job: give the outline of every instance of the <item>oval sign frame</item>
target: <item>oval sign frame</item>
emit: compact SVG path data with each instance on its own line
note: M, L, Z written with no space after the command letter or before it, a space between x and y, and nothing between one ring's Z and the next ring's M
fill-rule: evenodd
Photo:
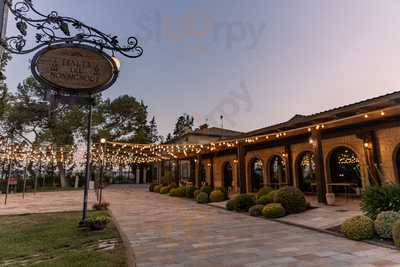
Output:
M66 93L74 95L90 95L98 93L103 91L107 89L114 84L119 75L119 71L117 66L114 60L109 55L98 49L94 47L86 45L71 43L73 44L69 44L62 43L60 44L51 45L41 50L35 54L32 60L31 67L31 71L35 79L36 79L41 83L47 86L51 89L57 92L62 93ZM95 87L89 87L71 88L67 87L62 84L58 84L54 81L47 79L39 70L38 64L41 64L40 60L48 53L63 49L78 49L94 56L97 57L96 61L103 60L103 64L107 64L110 69L109 78L104 82L100 83ZM72 65L80 65L81 66L87 64L87 62L72 62L66 63L71 65L70 67L76 67Z

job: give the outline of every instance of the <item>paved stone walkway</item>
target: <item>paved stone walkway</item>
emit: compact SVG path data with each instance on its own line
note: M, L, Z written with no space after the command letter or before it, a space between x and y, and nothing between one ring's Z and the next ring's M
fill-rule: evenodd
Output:
M190 200L175 198L154 193L145 192L143 188L126 187L128 188L110 188L106 190L105 197L111 204L111 209L122 229L127 236L134 250L138 267L156 267L160 266L175 267L190 267L199 266L222 267L226 266L233 267L291 266L312 267L334 266L383 267L400 266L400 251L378 247L361 242L357 242L329 235L279 223L223 210L205 205L199 205Z
M74 211L78 211L82 210L83 202L83 190L73 190L71 191L45 192L31 193L26 193L24 199L22 198L22 194L9 194L8 197L7 205L4 205L5 194L0 194L0 215L11 215L33 213L47 213L51 212ZM95 193L91 190L89 194L89 206L90 210L95 201Z

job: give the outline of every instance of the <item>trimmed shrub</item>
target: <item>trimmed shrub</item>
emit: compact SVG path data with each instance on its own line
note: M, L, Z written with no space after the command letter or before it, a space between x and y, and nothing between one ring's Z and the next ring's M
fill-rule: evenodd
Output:
M263 195L259 198L257 200L257 204L261 204L264 205L269 204L274 202L274 199L275 193L278 191L274 190L265 195Z
M111 205L107 202L103 202L100 204L101 203L97 203L93 204L93 209L96 210L108 210L108 207Z
M206 195L210 195L210 194L213 190L214 189L210 186L205 185L203 186L202 186L200 190L202 191L200 192L204 192L208 194Z
M235 198L230 200L226 203L226 209L230 211L235 211L237 208L237 199Z
M173 197L177 197L176 191L177 190L173 188L173 190L172 188L169 192L169 196Z
M198 203L203 204L208 203L209 199L209 197L207 193L205 192L200 192L197 197L196 199Z
M228 190L226 188L222 187L216 187L214 191L216 190L221 191L224 195L224 200L228 200L229 198Z
M255 195L251 194L241 194L235 197L236 203L236 205L235 210L239 212L248 212L249 208L255 205L256 204L256 200Z
M392 234L393 240L396 246L399 247L400 247L400 220L399 220L395 222L392 229Z
M275 190L271 187L265 186L260 189L259 190L257 193L257 199L261 198L263 196L268 194L273 191Z
M170 191L172 189L168 186L163 186L160 190L160 194L168 194Z
M256 205L252 206L249 210L249 215L251 216L258 217L262 215L262 210L263 212L264 205Z
M380 186L372 186L368 187L366 191L362 194L361 203L361 208L364 213L369 217L374 220L375 220L378 214L383 211L400 211L400 185L391 185L387 184Z
M211 192L210 197L210 202L221 202L225 200L225 196L223 192L219 190L213 190L215 191Z
M384 238L388 239L392 238L392 230L393 226L396 221L400 220L400 214L399 212L391 211L385 211L378 214L377 218L374 223L376 233L382 238Z
M171 189L174 188L177 188L178 187L176 183L172 183L167 186Z
M194 198L194 193L197 189L196 187L192 186L187 186L185 189L185 194L186 198Z
M286 212L284 207L279 203L270 203L272 204L268 204L263 208L262 213L262 215L267 218L279 218L285 216Z
M303 193L300 189L293 187L286 187L279 189L274 195L274 202L282 204L288 214L294 213L298 213L302 212L306 210L306 201L305 197Z
M195 200L197 200L197 196L202 192L200 191L202 190L199 189L195 190L195 192L193 194Z
M179 197L185 197L186 193L186 188L184 187L179 187L174 189L175 191L176 196Z
M344 221L344 222L341 226L341 231L347 238L355 240L362 240L371 239L374 235L374 223L371 219L366 216L362 215L360 215L348 219Z
M161 185L156 185L153 190L153 192L158 193L160 193L160 191L163 186Z
M154 192L155 185L156 186L158 185L155 183L151 183L149 186L149 192Z

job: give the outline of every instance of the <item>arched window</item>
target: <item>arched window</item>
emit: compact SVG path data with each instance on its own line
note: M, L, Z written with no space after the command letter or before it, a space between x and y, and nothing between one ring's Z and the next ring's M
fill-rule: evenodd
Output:
M329 160L330 175L332 188L334 192L343 192L345 184L349 184L349 186L353 188L362 186L360 164L360 162L355 152L348 148L343 146L334 149L331 153ZM344 186L336 186L341 183Z
M304 192L313 192L313 187L315 184L315 170L316 168L314 159L314 155L311 151L307 151L303 153L302 153L297 162L297 167L296 165L299 182L299 188Z
M233 171L232 166L229 161L224 164L223 171L223 187L227 189L232 188L233 178Z
M280 187L281 184L287 184L285 170L285 165L283 159L279 156L276 155L271 158L270 163L269 170L270 178L270 182L272 187L276 188Z
M261 160L256 158L256 159L253 160L251 164L251 186L252 192L257 192L262 186L263 188L263 167L262 169L263 164Z

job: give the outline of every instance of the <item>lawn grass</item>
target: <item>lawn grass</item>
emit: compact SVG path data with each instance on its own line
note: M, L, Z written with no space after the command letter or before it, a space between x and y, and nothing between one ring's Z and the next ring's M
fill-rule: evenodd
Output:
M0 216L0 266L58 266L62 267L73 266L80 266L84 267L97 266L111 267L116 266L127 266L127 258L125 250L118 232L112 222L103 231L89 231L84 228L79 228L78 224L81 214L80 212L66 212L64 213L34 214L27 215L5 216ZM113 244L109 250L99 249L99 245L109 244ZM90 212L90 215L99 215L104 214L104 212Z

